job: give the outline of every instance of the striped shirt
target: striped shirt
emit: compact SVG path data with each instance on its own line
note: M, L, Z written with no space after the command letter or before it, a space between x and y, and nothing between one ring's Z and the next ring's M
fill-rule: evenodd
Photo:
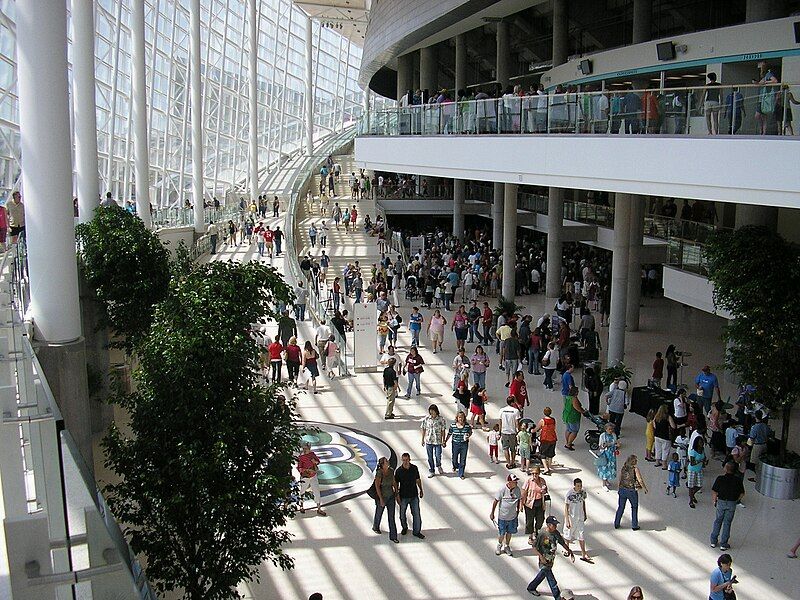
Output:
M449 425L449 434L453 442L459 443L463 442L467 442L472 432L472 427L466 423L464 426L458 426L456 422Z

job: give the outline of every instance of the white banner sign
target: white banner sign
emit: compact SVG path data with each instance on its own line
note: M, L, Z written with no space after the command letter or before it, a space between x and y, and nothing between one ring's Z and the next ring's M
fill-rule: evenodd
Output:
M377 333L378 315L376 303L354 303L353 310L354 369L363 369L376 368L378 364L377 349Z
M424 236L416 236L410 238L410 255L411 259L418 254L422 257L424 255L425 247L425 240Z

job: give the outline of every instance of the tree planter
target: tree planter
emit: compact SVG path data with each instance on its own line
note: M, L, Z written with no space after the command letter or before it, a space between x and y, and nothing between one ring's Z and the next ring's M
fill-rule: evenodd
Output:
M780 499L791 500L800 497L800 469L779 467L761 462L758 470L756 486L756 490L763 495L775 499Z

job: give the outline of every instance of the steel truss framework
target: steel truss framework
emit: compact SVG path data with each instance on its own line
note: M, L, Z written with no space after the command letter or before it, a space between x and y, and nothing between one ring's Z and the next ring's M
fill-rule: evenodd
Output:
M300 147L304 139L305 76L305 31L311 25L313 43L314 137L320 137L339 130L360 116L363 106L362 93L356 82L362 49L339 34L311 20L289 0L257 0L258 49L258 162L262 178L281 156ZM204 128L204 185L206 197L219 196L247 180L249 151L248 54L247 0L203 0L201 11L201 57ZM189 77L189 0L145 0L149 147L151 202L163 206L179 203L190 196L192 170ZM116 199L134 198L133 141L131 133L131 3L138 0L96 0L95 5L95 59L99 176L101 192L111 191ZM20 183L19 140L14 13L13 0L0 0L0 201Z

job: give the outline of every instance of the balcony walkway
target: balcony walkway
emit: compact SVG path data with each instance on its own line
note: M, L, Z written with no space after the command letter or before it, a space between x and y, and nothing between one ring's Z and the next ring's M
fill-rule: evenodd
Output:
M436 403L449 422L455 413L451 389L454 340L448 329L444 353L433 355L423 332L421 353L426 361L422 396L396 400L394 421L384 421L385 400L378 371L330 381L323 375L316 396L302 390L294 391L302 417L317 424L324 433L312 440L323 461L325 519L308 510L288 524L294 540L285 550L295 559L295 569L284 572L267 563L260 568L261 581L240 587L247 598L266 600L275 598L303 600L319 590L326 600L359 598L384 599L409 598L420 599L524 598L526 585L536 572L536 554L526 542L523 518L512 544L515 556L495 556L496 532L489 518L493 494L505 484L506 467L488 462L486 434L477 430L471 442L464 482L451 473L449 447L443 454L444 475L429 480L418 426L429 404ZM560 465L548 480L552 502L547 511L563 521L563 499L574 477L581 477L588 492L587 550L596 558L594 565L557 556L555 572L562 591L569 588L582 600L617 600L625 597L633 584L642 585L647 599L672 600L708 597L708 576L720 551L709 548L708 538L714 514L710 487L721 468L715 461L706 470L706 485L697 509L689 510L687 489L680 488L677 499L665 495L664 473L640 461L651 493L640 496L641 531L631 532L628 512L619 531L611 527L618 494L603 491L582 435L588 424L584 420L574 453L558 445L556 460ZM800 573L784 555L799 533L787 525L800 519L800 508L794 503L768 500L758 495L747 481L746 509L737 510L731 541L740 597L790 598L800 583ZM661 298L644 298L640 332L628 333L626 363L634 370L636 385L647 381L654 353L672 343L693 354L682 378L689 383L703 364L720 364L722 347L718 340L723 320ZM365 470L376 456L388 455L390 448L394 458L407 451L421 471L425 496L421 503L424 540L402 535L398 546L388 541L385 516L380 537L371 531L374 502L363 493L372 478ZM328 237L328 250L333 259L329 279L348 261L358 259L365 268L378 258L374 237L332 229ZM545 405L561 415L561 394L545 392L540 378L526 374L531 404L525 415L538 419ZM644 419L632 413L625 417L621 461L630 453L644 456ZM499 409L506 394L504 373L496 369L497 355L489 349L493 363L486 379L491 402L487 408L490 423L497 422ZM256 246L222 246L215 260L253 260ZM542 294L516 298L532 316L546 311ZM360 200L359 224L366 213L375 218L373 201ZM399 339L401 357L408 351L410 337L404 325ZM346 193L347 177L336 187L341 203L354 204ZM306 232L310 218L302 203L298 215L300 231ZM299 325L301 341L314 338L311 321ZM401 298L401 313L406 321L411 307ZM733 386L723 382L723 396L734 393ZM346 174L351 159L339 159ZM550 594L545 582L539 589L546 598ZM298 250L309 244L304 232ZM283 257L272 262L283 270ZM605 347L607 328L600 333ZM564 436L559 416L559 439ZM476 345L467 344L470 355Z

